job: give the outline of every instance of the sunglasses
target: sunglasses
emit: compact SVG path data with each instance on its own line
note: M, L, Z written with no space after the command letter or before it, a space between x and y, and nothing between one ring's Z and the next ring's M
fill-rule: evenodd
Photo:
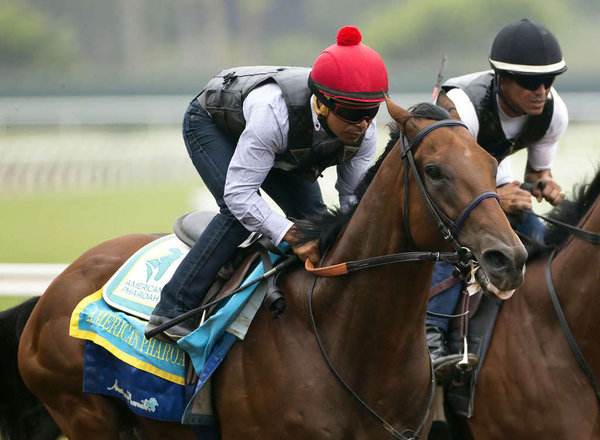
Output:
M379 109L379 104L369 107L359 107L347 105L336 101L331 100L328 107L334 114L338 118L350 124L358 124L364 121L370 123L375 117Z
M514 80L520 87L530 91L535 91L543 84L546 89L550 88L554 82L555 78L555 75L539 76L526 76L510 75Z

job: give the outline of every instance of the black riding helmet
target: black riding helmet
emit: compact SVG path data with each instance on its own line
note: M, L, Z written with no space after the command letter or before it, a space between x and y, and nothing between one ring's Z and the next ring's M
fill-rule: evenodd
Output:
M562 55L562 52L556 37L544 26L525 19L506 25L497 35L492 46L489 62L496 73L504 72L515 75L558 75L566 71L567 67Z

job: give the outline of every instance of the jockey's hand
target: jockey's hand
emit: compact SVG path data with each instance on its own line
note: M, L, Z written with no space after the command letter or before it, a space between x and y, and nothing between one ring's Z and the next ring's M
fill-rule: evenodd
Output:
M283 238L283 240L290 244L293 251L300 259L303 263L308 258L315 266L320 262L319 240L312 240L298 245L298 243L301 237L300 231L293 225L286 233Z
M565 197L565 193L562 189L553 179L550 170L534 171L528 166L524 181L536 184L532 193L539 203L544 199L553 205L557 205L563 201Z
M518 214L525 209L532 210L531 197L531 193L520 188L520 181L514 181L512 182L497 188L497 193L499 197L501 206L504 212L508 214Z
M563 201L565 197L565 193L559 185L550 177L544 177L539 181L543 184L539 186L537 184L532 193L536 198L539 203L544 199L554 206L557 205Z

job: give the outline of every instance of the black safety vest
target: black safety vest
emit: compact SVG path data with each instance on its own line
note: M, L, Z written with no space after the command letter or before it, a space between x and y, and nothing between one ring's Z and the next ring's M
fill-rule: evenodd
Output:
M499 161L516 151L528 146L542 138L550 125L553 113L553 100L549 97L546 102L541 115L529 116L521 132L515 139L507 139L503 131L499 117L496 99L497 87L493 71L486 71L476 75L472 74L450 79L443 84L442 88L447 91L454 88L461 88L473 103L479 123L479 130L477 138L477 142L487 151Z
M351 158L357 152L359 147L346 146L335 137L323 145L313 146L313 137L314 129L311 106L311 92L308 87L308 76L311 70L303 67L247 66L227 69L221 72L210 80L205 89L206 109L219 128L237 140L245 128L246 122L243 115L243 102L253 89L268 82L275 82L281 89L289 115L289 126L287 152L276 155L274 168L293 171L313 180L317 178L325 168L342 162Z

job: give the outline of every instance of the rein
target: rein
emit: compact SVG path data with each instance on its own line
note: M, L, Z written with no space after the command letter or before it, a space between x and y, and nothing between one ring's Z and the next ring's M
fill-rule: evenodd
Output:
M566 230L572 235L577 237L583 240L596 245L600 244L600 234L585 230L550 217L535 213L534 211L525 209L523 212L536 216L551 224ZM545 186L545 182L539 181L536 183L523 182L520 186L520 188L533 193L534 189L538 188L543 190Z
M176 317L169 320L153 329L148 331L144 334L147 339L149 339L166 330L182 322L203 312L211 307L215 306L229 299L236 294L255 284L267 279L271 280L273 276L278 274L288 267L296 263L299 259L294 255L288 256L276 265L268 270L263 274L254 279L247 282L222 297L190 310ZM264 265L267 261L261 257ZM277 252L270 247L270 251Z
M552 279L551 270L551 264L558 250L554 248L551 253L547 262L545 270L545 278L550 296L554 309L571 350L578 364L593 388L598 402L600 402L600 387L593 373L589 367L571 331L563 311ZM538 214L530 210L524 211L566 230L572 235L580 239L595 245L600 245L600 234L585 230L560 221L553 218ZM543 184L539 182L536 184L523 183L520 187L531 192L536 186L543 188Z
M564 229L568 231L572 235L585 241L595 245L600 245L600 234L585 230L574 226L567 223L562 222L553 218L538 214L530 210L522 210L525 212L533 215L544 220L549 223Z
M409 166L430 211L443 238L450 243L455 252L408 252L384 255L355 261L346 262L330 266L315 268L308 258L305 263L305 269L316 276L308 293L308 307L313 329L319 348L326 363L334 376L345 390L367 410L394 438L402 440L415 440L419 438L431 411L435 392L433 366L430 358L430 368L431 372L429 385L430 393L428 406L420 424L415 431L407 430L401 433L377 414L372 408L357 395L343 379L333 365L326 352L321 340L315 320L312 300L316 284L319 277L329 277L345 275L351 272L381 265L401 262L418 261L444 261L454 264L462 275L466 275L466 270L474 259L470 249L460 246L450 230L457 236L463 223L472 210L483 200L490 197L494 197L499 201L497 194L491 191L486 191L474 197L460 213L456 222L447 217L435 204L420 177L414 160L413 151L427 134L438 128L444 127L461 126L467 128L461 121L447 119L436 122L421 129L407 145L405 141L406 137L402 136L402 146L401 157L405 164L405 178L404 219L403 226L411 248L413 241L407 221L409 209L408 200Z
M305 269L309 272L319 277L332 277L345 275L351 272L365 269L382 265L403 262L428 261L441 261L456 265L461 259L458 252L405 252L401 253L390 254L359 260L346 262L324 267L315 268L312 262L308 258L305 262ZM461 252L465 253L469 252L467 248L461 248Z
M418 440L422 431L429 416L432 407L435 394L435 390L433 365L430 357L430 382L429 384L430 394L426 412L416 431L406 430L401 433L397 430L374 411L365 401L360 398L344 380L341 375L336 369L329 358L323 344L319 334L314 315L313 302L313 297L314 291L319 275L315 275L313 282L308 295L308 305L312 328L321 353L328 367L336 379L345 390L359 403L368 411L373 418L396 439L403 440Z
M551 264L556 253L556 249L554 249L551 254L546 265L545 276L548 289L551 300L568 343L581 369L584 373L594 390L597 399L600 404L600 387L593 373L587 364L583 355L571 331L557 296L557 293L552 280L551 271Z

